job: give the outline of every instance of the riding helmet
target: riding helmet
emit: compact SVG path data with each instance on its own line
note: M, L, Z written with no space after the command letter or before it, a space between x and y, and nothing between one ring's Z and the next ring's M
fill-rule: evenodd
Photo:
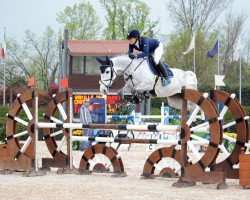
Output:
M135 29L136 30L131 30L128 34L127 39L136 38L140 37L140 32L139 31Z

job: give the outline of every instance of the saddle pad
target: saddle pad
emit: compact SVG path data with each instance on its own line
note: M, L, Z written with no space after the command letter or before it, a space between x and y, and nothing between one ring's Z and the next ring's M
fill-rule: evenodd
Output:
M147 59L148 66L150 70L154 75L162 77L161 76L161 75L156 69L153 64L148 60L150 59ZM168 65L164 63L166 69L168 73L168 77L171 78L174 76L172 71L170 69Z

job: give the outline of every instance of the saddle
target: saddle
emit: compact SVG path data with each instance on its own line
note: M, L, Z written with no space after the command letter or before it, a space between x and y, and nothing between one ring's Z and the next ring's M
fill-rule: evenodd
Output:
M157 64L155 64L154 60L153 55L150 55L149 59L147 59L148 65L151 72L155 75L159 77L163 77L162 76L159 69L158 68ZM170 69L169 65L166 65L168 64L162 62L161 60L160 63L161 62L163 63L168 73L168 77L171 78L173 77L173 73Z

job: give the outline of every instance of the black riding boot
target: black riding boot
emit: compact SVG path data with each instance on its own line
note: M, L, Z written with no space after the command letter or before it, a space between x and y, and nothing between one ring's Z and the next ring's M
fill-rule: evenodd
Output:
M170 80L168 76L168 73L163 63L160 61L158 65L157 66L157 67L161 74L165 79L168 85L170 82Z

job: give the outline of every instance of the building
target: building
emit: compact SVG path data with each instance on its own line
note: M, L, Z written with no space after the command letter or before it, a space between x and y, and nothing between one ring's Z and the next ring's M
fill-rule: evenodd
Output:
M69 72L68 81L69 87L73 89L73 92L84 92L99 93L99 86L100 74L99 70L100 64L96 59L96 57L104 58L107 56L111 58L117 55L121 54L125 54L128 50L128 45L127 41L123 40L68 40L69 58ZM120 81L114 84L114 88L110 92L116 93L118 89L124 86L124 82L120 80Z

